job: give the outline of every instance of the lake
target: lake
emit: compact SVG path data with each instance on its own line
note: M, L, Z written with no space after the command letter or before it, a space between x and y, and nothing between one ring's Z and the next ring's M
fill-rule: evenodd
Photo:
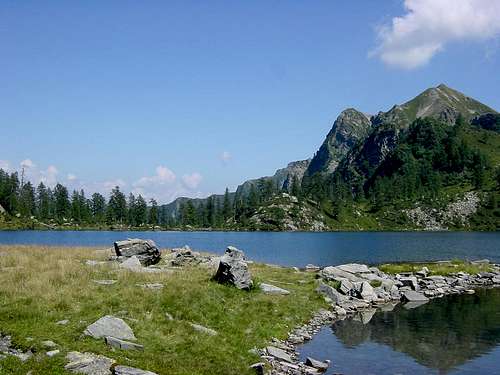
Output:
M500 262L500 233L470 232L338 232L330 233L284 232L174 232L132 231L128 232L106 231L0 231L0 244L32 244L58 246L97 246L110 247L114 241L127 238L139 238L152 239L161 247L179 247L187 244L194 249L222 253L229 244L244 250L248 258L260 262L302 267L310 263L323 266L354 262L373 264L387 262L441 260L454 258L467 259L489 259L495 262Z
M484 375L500 374L500 288L499 289L478 290L476 295L455 295L432 301L424 306L408 310L399 305L392 311L379 311L372 317L367 314L335 323L332 327L326 327L308 343L299 348L302 361L308 356L322 360L330 359L332 364L326 375L339 373L353 375L422 374Z

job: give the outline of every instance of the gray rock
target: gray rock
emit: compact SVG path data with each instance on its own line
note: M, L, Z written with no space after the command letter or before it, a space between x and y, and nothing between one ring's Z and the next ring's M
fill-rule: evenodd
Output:
M94 283L101 285L106 285L106 286L115 284L116 282L117 284L117 280L93 280Z
M408 310L414 309L419 307L428 303L430 301L426 300L428 301L417 301L409 302L403 305L404 308Z
M414 290L419 290L417 278L413 276L409 276L411 277L400 277L399 280L403 285L409 287Z
M139 369L125 366L115 366L113 370L114 371L114 375L156 375L158 374L152 372Z
M147 283L145 284L136 284L139 286L145 289L158 290L160 290L164 288L164 285L160 283Z
M56 321L56 325L64 325L62 326L69 324L69 320L62 320L57 322Z
M337 266L338 269L354 274L372 273L368 267L366 265L362 264L356 264L352 263L354 264L346 264Z
M308 272L318 272L320 269L320 267L312 264L308 264L305 268L305 271Z
M377 299L378 299L378 297L373 288L369 283L365 281L361 284L360 295L362 299L368 302L371 302Z
M317 289L317 292L324 295L326 297L330 299L334 304L339 305L348 300L348 298L340 293L335 289L329 285L322 283L321 282Z
M337 280L346 279L352 282L358 282L362 280L357 276L351 273L347 272L343 270L338 267L325 267L327 268L322 269L319 274L321 278L322 278L329 281Z
M140 350L140 351L144 350L144 346L127 341L123 340L113 337L106 337L105 340L106 344L110 346L118 349L127 350Z
M124 340L131 340L135 342L136 338L132 330L122 319L111 316L105 316L94 323L88 326L84 333L85 334L92 337L96 339L108 337L109 336Z
M423 294L412 290L407 290L409 291L404 291L402 294L402 299L403 301L412 302L426 302L430 300Z
M269 355L279 360L291 363L293 362L291 356L286 352L282 349L272 346L270 346L266 348L268 355Z
M120 264L120 268L127 269L133 271L141 271L143 267L140 261L136 256L132 256Z
M214 276L214 280L222 284L230 284L235 286L237 289L248 290L254 285L246 262L245 261L243 252L234 247L229 246L220 261L216 275Z
M261 283L259 286L262 291L267 294L284 295L289 295L290 293L289 291L275 286L270 284Z
M111 375L112 373L110 369L115 362L114 360L103 356L96 355L92 353L87 353L71 352L65 357L69 363L65 366L65 369L74 373L80 374L93 375Z
M214 330L195 323L190 323L190 324L194 330L211 336L215 336L218 335L217 331Z
M153 240L132 239L127 240L114 242L114 245L116 256L129 258L133 256L137 257L140 262L143 266L147 266L158 263L161 258L161 254Z
M319 361L310 357L307 357L305 364L308 366L312 367L323 372L327 371L329 367L329 363L327 362L325 362Z
M54 351L50 351L45 354L50 358L51 358L59 354L60 352L60 350L52 350Z
M85 264L89 266L97 266L109 264L109 262L103 261L87 260L86 260Z
M174 319L174 318L170 313L166 312L165 315L166 319L170 321L173 321Z
M55 342L48 340L44 341L42 341L41 344L46 348L53 348L57 347L57 344Z
M340 287L340 291L345 295L350 295L352 292L354 288L354 286L352 282L346 279L342 279L341 282Z

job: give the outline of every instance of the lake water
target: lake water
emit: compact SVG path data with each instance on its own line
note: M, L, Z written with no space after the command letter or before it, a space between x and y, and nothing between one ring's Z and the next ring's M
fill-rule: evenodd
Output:
M340 373L352 375L429 374L478 375L500 374L500 289L478 290L476 295L451 296L436 300L412 310L399 306L392 311L379 311L369 320L370 316L358 317L340 322L324 329L308 343L299 348L302 361L308 356L318 359L333 361L327 375Z
M233 245L245 251L249 259L261 262L302 267L310 263L323 266L354 262L373 264L386 262L440 260L456 258L473 260L486 258L500 263L500 233L442 232L425 233L419 232L339 232L335 233L275 232L151 232L81 231L0 231L0 244L33 244L63 246L97 246L110 247L114 241L127 238L143 238L152 239L161 247L179 247L186 244L194 249L222 253L228 245Z

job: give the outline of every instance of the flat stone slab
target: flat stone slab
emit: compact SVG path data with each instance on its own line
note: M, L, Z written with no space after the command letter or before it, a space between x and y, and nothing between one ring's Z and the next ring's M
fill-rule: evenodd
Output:
M85 334L92 337L96 339L104 338L109 336L124 340L131 340L135 342L136 338L132 330L122 319L111 316L105 316L94 323L88 326L84 333Z
M62 320L57 322L56 321L56 325L60 325L64 326L68 324L69 324L70 321L68 320Z
M138 344L123 340L113 337L106 337L105 340L106 344L112 347L123 350L137 350L141 351L144 350L144 346Z
M113 285L117 283L117 280L93 280L94 283L101 285Z
M50 351L45 354L49 357L50 357L50 358L55 356L59 354L60 352L60 350L52 350L54 351Z
M160 283L148 283L144 284L138 284L136 285L144 289L156 290L160 290L164 288L164 285Z
M142 270L143 267L140 261L136 256L132 256L120 264L120 268L131 270L133 271Z
M66 358L69 363L65 367L65 369L74 373L80 374L93 375L111 375L112 373L110 368L115 362L114 360L109 358L91 353L71 352L67 354Z
M114 369L114 375L158 375L156 373L139 369L125 366L116 366Z
M195 323L190 323L193 329L199 332L210 335L211 336L215 336L219 333L218 332L214 330Z
M291 356L286 352L282 349L271 346L270 346L266 348L268 354L273 357L279 360L291 363L293 362Z
M290 293L289 291L273 285L264 283L261 283L259 286L262 291L267 294L282 295L289 295Z
M412 290L407 290L402 293L402 298L404 301L411 302L426 302L430 300L423 294Z

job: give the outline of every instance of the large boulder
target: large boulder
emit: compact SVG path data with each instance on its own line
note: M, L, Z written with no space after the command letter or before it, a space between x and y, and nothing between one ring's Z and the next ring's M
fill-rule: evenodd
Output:
M155 264L159 262L161 258L161 254L154 241L150 240L134 239L129 239L127 240L114 242L114 246L115 252L118 257L122 257L129 258L134 256L137 257L143 266L147 266Z
M214 276L214 280L222 284L229 284L233 285L239 289L248 290L254 285L244 257L244 253L236 248L231 246L229 246L220 261L216 275Z

